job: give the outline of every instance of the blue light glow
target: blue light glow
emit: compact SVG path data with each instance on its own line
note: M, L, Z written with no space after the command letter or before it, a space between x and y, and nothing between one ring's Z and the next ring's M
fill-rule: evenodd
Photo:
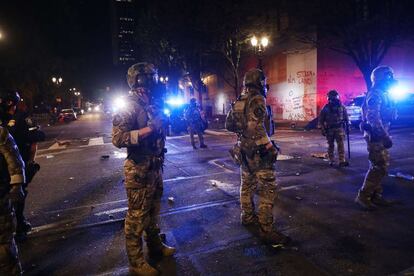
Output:
M174 97L167 99L166 103L172 106L180 106L184 104L184 100L180 97Z
M390 94L391 98L392 98L397 101L403 100L407 95L409 91L408 88L400 84L399 84L390 89Z
M169 109L165 108L164 110L164 114L167 116L170 116L171 112Z

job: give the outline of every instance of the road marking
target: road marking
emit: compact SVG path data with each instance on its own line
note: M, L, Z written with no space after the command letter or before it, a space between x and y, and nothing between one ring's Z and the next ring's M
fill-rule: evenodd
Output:
M89 141L88 146L91 146L104 145L104 141L103 137L99 137L95 138L90 138Z
M225 165L221 165L216 162L221 161L229 158L217 158L219 159L214 159L209 161L208 164L219 167L220 168L224 170L225 172L230 173L235 173L235 171L231 170L226 168Z
M61 145L57 142L54 143L54 144L50 146L47 150L62 150L66 149L67 145L68 144Z
M196 204L192 204L192 205L173 208L166 210L160 212L160 216L162 217L180 213L192 211L207 208L213 207L225 204L234 203L239 201L238 196L237 198L231 199L226 199L214 201L212 201ZM122 208L117 208L110 210L99 212L94 214L95 216L108 215L126 211L128 210L128 207L120 207Z
M36 158L41 158L53 155L54 156L55 156L65 153L70 153L79 152L83 150L81 149L66 149L63 151L57 152L53 152L53 154L49 153L45 154L42 154L36 155Z

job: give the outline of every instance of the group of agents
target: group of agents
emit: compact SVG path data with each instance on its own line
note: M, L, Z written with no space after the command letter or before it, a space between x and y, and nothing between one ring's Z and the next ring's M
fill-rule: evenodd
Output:
M31 230L31 226L24 216L25 201L28 194L27 187L40 167L34 160L38 142L44 140L44 135L30 117L23 111L18 108L21 99L18 93L11 91L0 97L0 275L20 275L22 272L18 256L18 251L15 242L15 238L22 242L26 237L27 233Z
M155 106L157 94L152 92L157 83L157 72L154 66L148 63L137 63L128 70L127 80L131 89L127 108L115 116L113 121L112 140L114 146L127 148L128 156L124 163L125 183L128 200L128 209L125 222L126 245L129 262L130 271L139 275L157 275L159 272L147 262L143 252L143 238L145 238L150 256L172 256L176 249L166 245L160 236L159 220L160 203L163 189L162 172L165 150L165 127L167 120L160 107ZM226 128L238 135L237 144L230 151L233 158L241 167L241 187L240 192L241 214L241 223L251 229L255 229L260 239L266 243L287 244L291 239L274 228L274 221L272 212L277 192L275 165L279 148L270 138L270 131L267 126L269 117L266 102L267 85L264 73L258 69L252 69L245 74L242 94L232 105L226 119ZM366 96L362 114L363 120L362 127L368 148L370 165L363 184L355 200L359 204L367 210L390 203L382 197L381 179L386 175L389 157L388 149L393 145L388 131L393 112L392 104L388 97L388 92L394 81L392 68L382 65L372 71L372 87ZM342 123L347 120L346 110L340 102L338 93L332 90L328 95L329 102L322 110L320 120L323 132L327 138L329 146L329 160L334 164L333 144L336 139L339 146L340 166L347 166L343 146L344 134ZM254 194L258 194L258 205L256 209L253 199ZM192 101L190 107L196 108L196 102ZM203 138L199 140L203 146Z

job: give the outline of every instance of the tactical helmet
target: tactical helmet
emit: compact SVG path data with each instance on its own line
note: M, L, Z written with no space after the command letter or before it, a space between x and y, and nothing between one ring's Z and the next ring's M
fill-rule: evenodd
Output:
M146 62L141 62L133 65L128 69L127 76L127 82L131 89L134 88L140 88L138 87L146 88L150 88L152 87L158 83L158 77L157 70L154 65Z
M330 90L327 94L327 95L328 100L334 99L338 99L339 101L339 93L335 90Z
M252 69L247 72L246 73L243 80L243 85L246 87L253 87L258 88L262 90L266 87L266 78L262 70L258 69L254 68L256 69Z
M392 68L388 66L378 66L372 71L371 75L371 79L373 86L381 85L385 87L384 88L388 89L392 85L396 83L396 81L394 78L394 73Z

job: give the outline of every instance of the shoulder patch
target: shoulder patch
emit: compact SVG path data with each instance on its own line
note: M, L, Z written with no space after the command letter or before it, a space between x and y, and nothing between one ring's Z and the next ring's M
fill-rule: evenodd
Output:
M265 114L265 110L264 112L263 108L259 107L257 107L254 109L254 113L257 118L263 118Z

